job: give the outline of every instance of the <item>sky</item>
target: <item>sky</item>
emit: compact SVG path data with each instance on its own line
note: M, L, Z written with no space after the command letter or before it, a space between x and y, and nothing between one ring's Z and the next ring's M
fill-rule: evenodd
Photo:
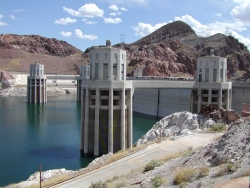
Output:
M184 21L195 31L198 36L206 37L217 33L221 33L233 36L246 45L250 51L250 0L90 0L92 1L81 0L0 0L0 34L5 34L7 33L25 35L38 35L65 41L83 51L92 46L105 45L107 39L111 40L112 45L122 42L128 43L132 43L149 34L164 25L179 20Z

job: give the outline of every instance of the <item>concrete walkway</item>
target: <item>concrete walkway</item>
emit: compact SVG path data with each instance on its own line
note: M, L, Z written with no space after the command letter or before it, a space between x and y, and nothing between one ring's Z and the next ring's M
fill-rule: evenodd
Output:
M65 182L52 187L63 188L73 187L76 188L84 187L88 188L91 184L93 182L101 181L105 182L107 180L111 179L115 176L119 176L124 175L129 173L133 170L143 167L149 162L154 159L156 160L164 157L165 156L170 155L177 152L187 151L189 146L192 146L194 149L206 145L212 141L214 137L221 135L223 133L201 133L193 135L178 138L177 140L173 141L165 141L158 144L157 143L153 144L142 150L131 155L114 162L110 164L88 173Z

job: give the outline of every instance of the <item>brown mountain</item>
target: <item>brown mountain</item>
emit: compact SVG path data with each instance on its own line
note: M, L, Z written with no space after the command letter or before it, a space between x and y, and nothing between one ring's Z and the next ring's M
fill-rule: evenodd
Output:
M84 64L86 59L81 56L83 52L71 45L64 41L60 41L56 39L52 38L47 38L36 35L22 35L6 34L2 34L0 37L0 69L5 70L20 71L29 72L29 64L35 63L36 59L40 63L45 65L45 69L46 73L65 74L73 74L77 72L79 65Z
M195 76L196 68L196 59L201 56L209 55L211 49L215 49L215 55L225 57L228 59L228 76L231 78L250 78L250 54L246 46L233 37L221 34L217 34L209 37L198 37L189 25L181 21L176 21L160 28L151 34L131 44L118 44L114 46L125 49L127 51L128 67L128 75L132 75L132 71L137 67L143 67L143 75L148 76L188 76L192 77Z

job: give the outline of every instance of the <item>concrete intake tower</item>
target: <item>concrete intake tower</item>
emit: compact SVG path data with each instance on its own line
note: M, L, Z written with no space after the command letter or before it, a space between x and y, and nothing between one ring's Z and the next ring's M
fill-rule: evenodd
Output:
M124 150L132 147L132 100L133 92L132 81L126 81L126 51L120 49L114 48L110 46L110 41L106 41L106 46L96 47L92 47L90 51L90 77L82 82L81 83L82 114L81 131L81 149L84 153L88 153L96 155L102 155L110 152L114 153L120 150Z
M45 75L44 74L44 65L40 64L39 65L37 60L36 63L30 65L30 76L28 76L27 81L27 102L30 103L46 103L47 101L47 88L46 90L47 84L47 80Z

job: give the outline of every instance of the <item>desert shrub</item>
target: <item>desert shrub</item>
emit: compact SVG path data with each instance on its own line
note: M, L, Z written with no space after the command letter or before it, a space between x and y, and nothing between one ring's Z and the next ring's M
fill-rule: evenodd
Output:
M94 183L92 182L89 188L107 188L108 187L107 184L101 181Z
M154 160L152 160L145 166L144 171L145 172L147 172L152 170L156 167L160 166L163 164L161 162Z
M126 186L127 185L123 182L120 182L116 184L115 187L116 188L121 188Z
M210 128L211 131L220 132L226 129L226 125L223 123L216 123L218 124L213 124Z
M152 185L153 188L157 188L164 184L166 181L166 179L164 177L160 176L155 176L155 177L151 179Z
M201 167L198 169L198 177L204 177L208 175L209 171L209 167L205 166Z
M174 180L176 184L182 184L182 183L190 181L190 179L194 177L196 173L195 170L194 170L191 168L184 167L179 169L175 172L174 176Z
M237 169L238 168L234 165L230 163L225 164L221 165L219 169L214 175L215 177L224 175L225 174L235 172Z

